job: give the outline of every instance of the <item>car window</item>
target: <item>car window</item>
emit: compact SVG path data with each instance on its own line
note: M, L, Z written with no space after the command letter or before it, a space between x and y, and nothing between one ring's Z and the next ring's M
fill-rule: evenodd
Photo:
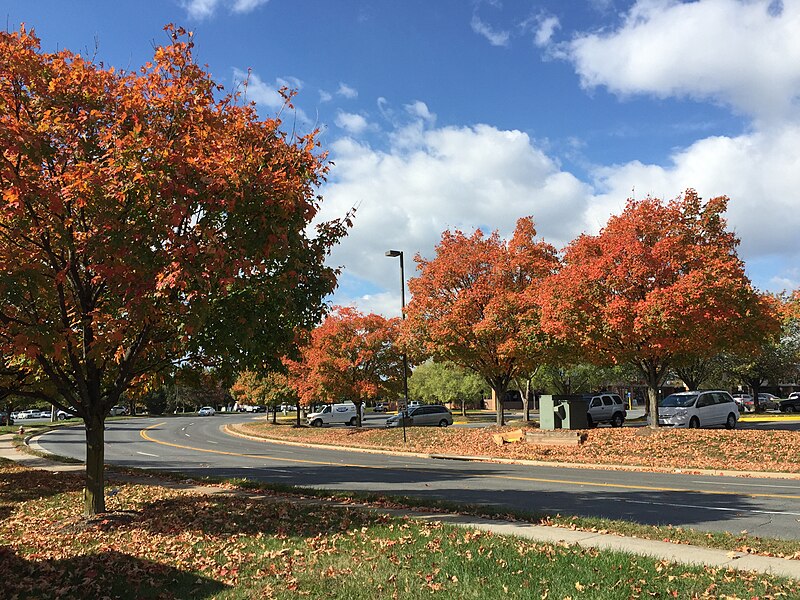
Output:
M714 404L713 394L703 394L698 398L696 406L699 408L709 406Z
M607 406L612 406L613 402L611 398L607 396L603 396L602 399L604 405Z
M611 396L612 399L615 404L622 404L622 400L619 396L613 395L615 396Z
M664 407L687 407L692 406L697 398L697 394L671 394L659 402L659 406Z
M597 407L601 406L601 399L599 398L593 398L591 403L591 407Z

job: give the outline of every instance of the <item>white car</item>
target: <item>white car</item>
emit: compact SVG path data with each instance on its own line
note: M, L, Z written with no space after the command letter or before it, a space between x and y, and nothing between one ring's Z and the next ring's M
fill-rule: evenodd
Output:
M198 416L211 416L215 415L215 411L216 412L214 408L209 406L205 406L207 407L202 407L198 412Z
M319 427L323 425L340 424L346 424L352 426L356 426L358 422L358 417L354 403L341 403L324 406L319 412L313 412L307 416L308 424L313 427ZM363 423L364 417L364 405L361 403L361 418Z
M614 427L621 427L627 417L627 412L622 399L618 394L603 392L600 393L583 395L587 405L587 423L590 428L600 423L609 423Z
M658 422L660 426L686 427L693 428L716 426L723 426L730 430L735 428L739 418L739 409L732 396L727 391L713 390L681 392L669 395L661 400L658 407Z
M39 410L31 409L29 410L25 410L18 413L16 417L18 419L33 419L40 418L41 413Z

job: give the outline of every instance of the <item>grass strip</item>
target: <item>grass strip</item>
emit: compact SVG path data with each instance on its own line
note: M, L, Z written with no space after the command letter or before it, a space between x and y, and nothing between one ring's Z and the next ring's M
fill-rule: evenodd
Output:
M73 474L51 474L0 464L0 572L7 597L34 598L98 597L119 598L216 598L230 600L253 598L339 598L348 600L446 598L588 598L614 600L621 598L733 598L800 597L798 581L706 567L687 567L649 558L559 544L545 544L433 523L421 523L355 507L300 504L288 498L271 499L207 494L140 484L122 484L108 500L110 513L89 521L76 516L81 510L81 478Z

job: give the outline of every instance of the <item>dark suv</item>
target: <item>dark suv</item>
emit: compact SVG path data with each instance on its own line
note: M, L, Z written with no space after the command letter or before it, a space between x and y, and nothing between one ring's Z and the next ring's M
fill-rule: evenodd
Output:
M780 400L779 404L779 408L781 412L790 413L800 413L800 392L792 392L786 400Z
M627 412L624 404L621 398L618 394L606 392L601 392L593 394L586 394L582 397L587 401L587 421L590 428L600 423L609 423L614 427L621 427L627 416Z

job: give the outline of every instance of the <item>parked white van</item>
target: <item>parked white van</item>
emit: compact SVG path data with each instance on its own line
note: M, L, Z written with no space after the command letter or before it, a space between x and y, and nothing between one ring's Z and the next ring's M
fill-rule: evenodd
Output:
M719 390L705 390L701 391L680 392L670 395L660 401L658 407L658 418L660 426L686 427L693 428L716 426L724 426L728 429L735 429L739 416L739 410L734 400L728 392Z
M318 412L310 413L307 417L309 425L313 427L318 427L323 425L338 424L347 424L353 426L357 425L358 421L355 403L342 403L338 404L326 405L323 409ZM361 409L361 418L363 423L364 415L364 406L362 402Z

